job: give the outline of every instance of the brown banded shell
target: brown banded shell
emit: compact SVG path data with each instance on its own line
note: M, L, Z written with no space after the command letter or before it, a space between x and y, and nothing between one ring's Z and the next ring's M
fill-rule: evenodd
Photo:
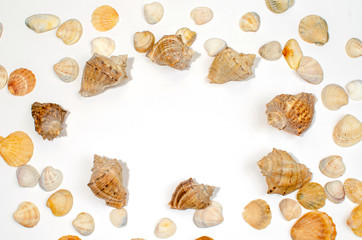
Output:
M14 212L13 216L14 220L23 226L29 228L31 228L37 225L40 220L40 213L37 207L33 203L29 202L23 202L19 204L18 209Z
M294 0L265 0L266 5L268 9L274 13L275 13L279 14L284 12L288 10L288 9L294 5Z
M40 176L39 172L32 166L27 164L21 166L19 166L16 172L16 174L19 186L24 187L30 187L30 188L34 187L38 184Z
M38 33L40 33L52 30L58 27L59 26L61 21L60 18L54 15L50 14L38 14L28 17L25 21L25 23L27 27L34 31Z
M320 184L313 182L308 182L298 191L297 195L297 199L300 204L305 208L307 209L314 210L318 209L324 206L325 205L326 195L324 191L324 189Z
M197 210L195 211L193 219L194 222L197 227L202 228L212 227L218 225L223 222L222 208L221 204L215 201L211 201L211 204L207 207L203 209Z
M298 68L296 70L300 77L310 83L314 84L318 84L322 82L324 74L323 71L322 67L320 65L314 58L306 56L302 56L299 62Z
M362 237L362 205L359 205L353 209L347 220L347 224L357 236Z
M239 25L241 29L245 32L257 32L260 26L260 18L258 14L254 12L248 12L242 16L239 22Z
M152 32L148 31L145 31L141 32L136 32L134 36L134 47L137 52L144 53L148 51L154 45L155 39L155 38Z
M34 74L29 70L24 68L19 68L12 72L9 77L8 85L8 89L10 93L16 96L23 96L33 91L34 88L36 83L36 79Z
M57 191L50 196L47 201L46 206L49 207L52 212L54 216L58 216L58 217L66 215L72 209L73 203L73 197L71 193L67 190L62 189Z
M279 204L279 207L284 218L288 221L293 220L291 219L299 218L301 215L302 211L301 207L298 202L292 199L288 198L285 198L287 199L283 199Z
M269 205L268 206L267 202L261 199L251 201L249 204L246 205L242 214L243 217L246 222L251 226L256 229L261 230L267 227L270 223L272 217Z
M326 86L325 86L322 91L321 96L323 104L327 109L332 110L337 110L343 106L348 104L348 95L344 89L340 86L336 84L330 84Z
M4 88L8 83L8 75L6 70L1 64L0 67L0 90Z
M358 119L353 116L349 114L347 114L337 123L334 129L333 135L333 139L336 144L342 147L347 147L352 146L358 143L362 140L362 124Z
M213 12L210 8L206 7L195 7L191 12L191 17L197 25L202 25L212 20L213 16Z
M119 20L119 16L116 10L112 7L108 5L104 5L95 9L92 15L92 17L91 21L95 29L101 32L104 32L110 30L117 24Z
M337 155L333 155L331 156L330 156L321 160L319 164L319 168L320 170L325 176L333 178L337 178L341 176L345 173L346 168L344 163L342 157Z
M353 58L356 58L362 56L362 41L356 38L352 38L347 41L345 48L347 55Z
M78 237L73 235L67 235L65 236L64 236L58 239L59 240L82 240Z
M82 35L83 31L82 25L78 20L74 19L71 19L61 24L56 33L56 36L61 39L62 39L63 42L68 45L72 45L78 42L80 39Z
M270 61L274 61L279 59L282 55L282 51L281 44L277 41L272 41L268 43L263 45L259 50L259 55L263 58Z
M78 214L75 220L73 220L72 224L74 228L75 228L77 232L84 236L89 236L93 232L95 227L95 223L93 217L88 213L83 212L79 214Z
M300 61L303 56L303 53L300 47L298 42L294 39L289 39L291 40L288 40L283 49L282 53L287 62L290 67L291 68L295 70L298 69Z
M333 181L332 181L325 184L324 188L327 199L334 203L340 203L343 201L344 201L345 196L344 187L341 181L337 180Z
M299 26L299 34L302 39L307 42L317 44L315 45L322 46L328 42L329 38L328 27L327 23L322 17L315 15L308 15L301 20Z
M39 182L40 187L45 191L52 191L59 187L62 182L63 178L63 175L61 171L50 166L49 166L45 168L44 169L40 177Z
M183 43L189 46L190 47L193 43L195 40L197 35L196 32L193 31L186 27L183 27L176 32L176 36L180 37Z
M362 204L362 182L357 179L353 178L349 178L345 180L344 185L344 190L346 195L348 199L354 203L358 204Z
M72 58L68 57L64 57L66 58L62 58L57 64L55 64L53 68L55 72L60 79L65 82L69 82L74 81L77 77L79 73L79 66L76 60Z

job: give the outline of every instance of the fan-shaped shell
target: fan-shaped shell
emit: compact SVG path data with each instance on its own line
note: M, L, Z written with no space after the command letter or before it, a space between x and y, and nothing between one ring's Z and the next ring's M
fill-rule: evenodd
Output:
M294 5L294 0L265 0L266 5L268 9L274 13L278 13L276 14L282 13L286 11L291 7Z
M260 26L260 18L258 14L254 12L248 12L242 16L239 22L239 25L241 29L245 32L257 32Z
M348 104L348 96L345 90L340 86L336 84L330 84L326 86L325 86L322 91L321 96L323 104L327 109L332 110L337 110L343 106Z
M32 166L27 164L21 166L19 166L16 172L18 182L19 186L24 187L30 187L30 188L34 187L38 184L40 176L39 172Z
M8 75L6 70L1 64L0 67L0 90L4 88L8 83Z
M27 27L38 33L40 33L55 29L56 28L60 25L60 18L54 15L50 14L38 14L28 17L25 21L25 23Z
M47 201L46 206L50 208L54 216L58 216L58 217L66 215L72 209L73 203L73 197L71 193L67 190L62 189L57 191L50 196Z
M190 47L193 43L195 40L197 35L196 32L193 31L186 27L183 27L176 32L176 36L180 37L183 43Z
M112 7L108 5L104 5L95 9L92 15L92 17L91 21L93 25L94 28L99 31L104 32L110 30L117 24L119 20L119 16L116 10Z
M82 35L83 31L82 25L78 20L74 19L71 19L61 24L56 33L56 36L61 39L62 39L63 42L68 45L72 45L78 42L80 39Z
M175 234L177 228L176 225L171 219L167 218L162 218L156 226L155 230L154 232L156 237L161 238L167 238Z
M272 41L268 43L267 43L260 47L259 51L259 55L263 58L270 61L274 61L279 59L282 55L282 51L281 44L277 41Z
M162 18L164 13L164 9L161 3L157 2L151 2L153 3L145 4L144 9L144 16L147 23L151 24L155 24L159 22Z
M324 191L324 189L320 184L313 182L308 182L298 191L297 195L297 199L300 204L305 208L307 209L314 210L318 209L324 206L325 205L326 195Z
M211 201L210 205L204 209L196 210L194 214L193 220L196 226L201 228L205 228L215 226L223 222L222 208L221 204L215 201Z
M347 55L353 58L356 58L362 56L362 41L356 38L352 38L347 41L345 48Z
M127 222L127 213L126 209L122 208L120 209L113 209L110 213L110 220L112 224L116 227L120 228L126 226Z
M353 209L350 215L347 220L347 224L357 236L362 237L362 205L359 205Z
M291 40L288 40L283 49L282 53L287 62L290 67L291 68L295 70L298 69L300 61L303 56L303 53L300 47L298 42L294 39L289 39Z
M298 202L292 199L288 198L285 199L284 199L279 203L279 207L281 211L282 214L287 221L289 221L293 219L298 218L301 216L302 211L301 207Z
M272 217L269 205L268 206L267 202L261 199L257 199L250 202L250 203L246 205L242 214L243 217L246 222L251 226L256 229L260 230L266 228L270 223Z
M340 203L344 200L345 196L344 187L341 181L337 180L333 181L332 181L325 184L324 188L327 199L334 203Z
M103 56L108 57L114 52L115 48L115 43L113 39L106 37L98 37L94 39L93 39L91 43L92 45L92 54L94 54L96 53Z
M206 7L195 7L191 12L191 17L197 25L202 25L212 20L213 16L213 12L210 8Z
M337 178L341 176L345 173L346 168L344 163L342 157L337 155L333 155L331 156L330 156L321 160L319 166L320 171L325 175L325 176L333 178Z
M73 220L72 224L74 228L75 228L77 232L84 236L89 236L94 231L95 227L95 223L93 217L88 213L83 212L79 214L78 214L75 220Z
M348 199L354 203L358 204L362 204L362 182L357 179L353 178L347 178L344 183L344 187L345 193Z
M353 100L362 100L362 80L353 80L346 85L346 89L348 93L349 98L351 98Z
M79 237L71 235L67 235L65 236L64 236L58 239L59 240L81 240Z
M136 32L134 36L134 47L137 52L144 53L148 51L154 45L155 39L154 35L149 31L144 31L142 32Z
M43 170L39 180L39 184L42 189L46 191L50 191L54 190L58 187L59 187L62 182L63 178L63 175L61 171L50 166L48 166Z
M33 91L34 88L36 83L36 79L34 74L29 70L24 68L19 68L21 69L17 69L10 74L8 84L8 89L11 94L18 96L23 96Z
M307 42L317 44L315 45L322 46L328 42L329 38L328 27L327 23L322 17L315 15L308 15L301 20L299 26L299 34L302 39Z
M53 68L55 72L60 79L65 82L69 82L74 81L77 77L79 73L79 66L76 60L72 58L68 57L64 57L66 58L62 58L57 64L55 64Z
M334 129L333 135L333 139L336 144L342 147L347 147L352 146L360 142L362 138L362 124L358 119L353 116L349 114L347 114L337 123Z
M306 56L302 56L299 62L298 69L297 67L296 71L299 75L299 76L308 82L314 84L318 84L322 82L324 73L322 68L320 65L314 58Z
M29 228L31 228L37 225L40 220L40 213L37 207L33 203L29 202L23 202L19 204L18 209L14 212L13 216L14 220L23 226Z
M218 38L212 38L205 41L204 46L204 47L207 52L209 56L214 57L222 51L227 47L227 43L223 40Z

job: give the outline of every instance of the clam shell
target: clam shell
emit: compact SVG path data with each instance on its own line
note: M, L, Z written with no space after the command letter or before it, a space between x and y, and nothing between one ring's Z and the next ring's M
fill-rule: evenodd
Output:
M323 159L320 161L319 166L320 171L326 176L332 178L337 178L341 176L345 173L346 168L344 163L342 157L337 155L333 155Z
M348 93L349 98L353 99L351 100L356 100L358 101L362 100L362 80L355 80L348 83L347 82L346 89Z
M347 41L345 48L347 55L353 58L356 58L362 56L362 41L356 38L352 38Z
M58 217L66 215L72 208L73 204L73 197L71 193L67 190L62 189L57 191L50 196L47 201L46 206L49 207L52 212L54 216L58 216Z
M79 237L71 235L67 235L65 236L64 236L58 239L59 240L81 240Z
M162 218L156 226L154 233L156 237L161 238L167 238L175 234L176 230L176 225L171 219L167 218Z
M210 237L206 236L205 236L201 236L203 237L200 237L194 240L215 240Z
M72 45L78 42L80 39L82 35L83 31L82 25L78 20L74 19L70 19L62 24L58 29L56 33L56 36L61 39L62 39L63 42L68 45Z
M254 12L248 12L242 16L239 22L239 25L241 29L245 32L257 32L260 26L260 18L258 14Z
M8 75L6 70L1 64L0 67L0 90L4 88L8 83Z
M50 14L38 14L28 17L25 21L25 23L27 27L38 33L40 33L55 29L56 28L60 25L60 18L54 15Z
M270 61L274 61L279 59L282 55L282 51L281 44L277 41L272 41L268 43L267 43L260 47L259 51L259 55L263 58Z
M76 60L72 58L68 57L64 57L66 58L62 58L57 64L55 64L53 68L55 72L60 79L65 82L69 82L73 81L78 77L79 71L79 66Z
M84 236L89 236L94 231L95 227L95 223L93 217L88 213L83 212L79 214L78 214L75 220L73 220L72 224L74 228L75 228L77 232Z
M127 213L126 209L122 208L120 209L113 209L110 213L109 218L110 216L110 220L113 225L118 228L121 228L127 225Z
M362 237L362 205L359 205L353 209L347 220L347 224L357 236Z
M92 55L96 53L103 56L108 57L114 52L115 48L115 43L113 39L106 37L98 37L94 39L93 39L91 43L92 45Z
M3 31L3 25L4 24L0 23L0 38L1 38Z
M10 93L16 96L23 96L33 91L34 88L36 83L36 79L34 74L29 70L24 68L19 68L12 72L9 77L8 85L8 89Z
M217 38L212 38L205 41L204 46L204 47L207 52L209 56L213 57L220 53L221 52L225 49L226 49L227 45L225 41L221 39Z
M144 16L147 23L151 24L155 24L159 22L162 18L164 13L164 9L161 3L157 2L151 2L153 3L145 4L144 9Z
M303 57L303 53L298 43L295 39L291 39L289 40L288 40L283 49L282 53L287 62L290 67L291 68L295 70L298 69L299 63L302 57Z
M212 227L222 223L223 219L224 219L222 213L222 208L221 204L215 201L211 201L210 205L204 209L198 210L195 211L193 219L194 222L197 227L202 228Z
M284 199L279 203L279 207L281 211L282 214L287 221L289 221L293 219L298 218L301 216L302 211L301 207L298 202L292 199L288 198L285 199Z
M315 45L322 46L328 42L329 38L328 27L327 23L322 17L315 15L310 15L305 17L300 21L299 28L299 34L302 39L307 42L317 44Z
M348 104L348 96L345 90L340 86L336 84L330 84L326 86L325 86L322 91L321 96L323 104L327 109L332 110L337 110L343 106Z
M190 47L193 43L195 40L197 35L196 32L193 31L186 27L183 27L176 32L176 36L180 37L183 43L189 46Z
M94 10L91 21L95 29L101 32L104 32L112 29L117 24L119 20L119 16L116 10L112 7L108 5L102 5Z
M261 199L257 199L250 202L250 203L246 205L242 214L243 217L246 222L251 226L256 229L261 230L267 227L270 223L272 217L269 205L265 201Z
M191 12L191 17L197 25L201 25L206 23L212 20L213 16L213 12L210 8L206 7L195 7Z
M349 178L345 180L344 185L344 190L346 195L348 199L354 203L358 204L362 204L362 182L357 179L353 178Z
M268 9L274 13L275 13L279 14L284 12L288 10L288 9L294 5L294 0L265 0L266 5Z
M297 67L296 71L299 75L299 76L308 82L314 84L318 84L322 82L323 78L323 71L321 66L320 65L314 58L306 56L302 56L299 62L298 69Z
M18 182L19 186L24 187L30 187L30 188L34 187L38 184L40 176L39 172L32 166L30 165L24 164L26 165L19 166L16 172Z
M42 189L46 191L52 191L59 187L62 182L63 178L63 175L61 171L50 166L48 166L43 170L39 180L39 184Z
M297 195L297 199L300 204L305 208L307 209L314 210L318 209L324 206L325 205L326 195L324 191L324 189L320 184L313 182L308 182L298 191Z
M149 31L142 31L144 32L139 32L135 33L134 38L134 47L137 52L144 53L148 51L154 45L155 39L154 35Z
M29 228L31 228L37 225L40 220L40 213L37 207L33 203L25 201L19 204L18 209L14 212L13 216L14 220L23 226Z
M325 184L324 188L327 199L334 203L340 203L343 201L344 201L345 196L344 187L342 182L338 180L334 180L336 181L332 181Z
M342 147L347 147L352 146L360 142L362 138L362 124L358 119L353 116L349 114L347 114L337 123L334 129L333 135L333 139L336 144Z

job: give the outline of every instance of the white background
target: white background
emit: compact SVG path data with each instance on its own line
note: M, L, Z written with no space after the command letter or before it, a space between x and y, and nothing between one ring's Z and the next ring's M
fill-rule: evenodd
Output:
M322 158L336 154L343 157L347 170L340 180L352 177L361 179L361 143L348 148L342 148L333 143L332 134L335 125L346 113L362 119L361 102L350 100L349 104L336 111L326 110L320 98L321 89L328 84L336 83L344 87L350 80L361 79L362 58L353 59L347 56L344 48L348 39L355 37L362 39L362 4L360 0L332 1L297 0L294 6L283 14L274 14L267 9L263 0L218 1L214 0L174 1L160 0L165 9L164 17L157 25L146 24L143 15L143 7L148 1L127 1L123 0L93 1L2 0L0 4L0 21L5 26L0 42L0 63L10 72L21 67L32 70L38 80L34 92L22 97L12 96L6 88L0 91L1 137L21 129L29 134L35 144L34 155L29 163L40 171L48 165L63 171L64 179L60 187L71 191L74 198L74 207L65 217L54 217L45 204L52 192L45 192L39 186L29 189L18 187L15 168L9 167L4 161L0 161L1 196L0 213L1 239L55 239L68 234L77 235L84 239L129 239L139 237L155 240L154 231L155 224L163 217L171 218L177 224L177 233L169 239L191 240L206 235L218 240L235 239L290 239L290 230L295 221L287 222L281 215L278 205L284 196L266 194L267 185L256 163L275 148L287 151L298 161L306 165L313 174L312 180L322 185L331 180L320 173L318 166ZM297 39L305 55L315 57L324 68L324 81L318 85L313 85L301 79L287 64L283 57L275 62L265 61L257 55L254 77L246 81L214 85L208 83L207 74L212 61L203 48L204 41L213 37L223 38L232 48L240 52L257 54L259 47L275 39L283 45L291 38ZM86 61L91 57L91 39L101 36L110 37L116 41L115 54L128 54L129 58L127 70L130 77L126 83L91 98L84 98L79 95L82 71ZM129 177L126 181L129 197L126 208L128 212L128 225L121 229L115 228L109 221L110 207L106 206L103 200L96 198L87 186L91 173L93 154L120 159L126 164ZM180 27L188 27L198 33L197 39L192 48L198 53L188 70L180 71L152 63L143 55L133 49L133 36L136 31L151 30L157 39L176 32ZM216 186L218 190L213 199L223 204L224 221L221 225L206 229L197 228L192 221L194 210L171 210L167 205L176 186L190 177L195 178L197 182ZM318 98L314 119L310 129L299 137L276 129L268 125L264 105L278 94L296 94L303 91L314 94ZM58 103L70 112L66 120L65 134L51 142L43 139L35 132L30 105L36 101ZM41 13L51 13L60 17L63 22L74 17L83 24L84 34L78 43L69 47L55 36L56 30L38 34L27 28L24 23L27 17ZM328 22L330 41L321 47L302 41L298 33L299 20L310 14L318 14ZM253 229L241 218L244 205L259 197L269 202L272 213L272 223L264 230ZM337 226L337 239L357 239L345 222L355 205L347 199L339 205L327 201L321 211L328 212ZM104 33L95 30L90 21L93 10L102 4L109 4L117 10L121 19L114 29ZM38 225L31 229L24 228L13 220L12 215L21 201L33 201L40 209L41 219ZM76 58L80 66L80 75L73 83L64 83L53 73L53 65L64 57ZM81 237L72 226L72 221L82 210L89 213L95 218L96 230L88 237ZM239 18L248 11L256 11L261 17L261 27L257 33L246 33L239 29ZM197 26L190 17L191 9L205 5L215 11L212 21L204 25ZM296 191L286 197L295 198Z

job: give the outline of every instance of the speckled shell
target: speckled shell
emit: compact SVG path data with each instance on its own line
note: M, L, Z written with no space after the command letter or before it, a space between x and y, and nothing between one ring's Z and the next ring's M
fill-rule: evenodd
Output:
M154 233L156 237L161 238L167 238L175 234L177 228L176 225L171 219L167 218L162 218L156 226Z
M336 144L342 147L347 147L352 146L358 143L362 140L362 124L358 119L353 116L349 114L347 114L337 123L334 129L333 135L333 139Z
M213 12L210 8L206 7L195 7L191 12L191 17L197 25L202 25L212 20L213 16Z
M362 182L357 179L353 178L347 178L344 183L344 187L345 193L348 199L354 203L358 204L362 204Z
M308 182L298 191L297 195L297 199L300 204L305 208L307 209L314 210L318 209L324 206L325 205L326 195L324 191L324 189L320 184L313 182Z
M282 53L287 62L290 67L291 68L295 70L298 69L300 61L303 56L303 53L300 47L298 42L294 39L289 39L291 40L288 40L283 49Z
M54 15L50 14L38 14L28 17L25 21L25 23L27 27L38 33L40 33L55 29L56 28L60 25L60 18Z
M16 174L19 186L23 187L27 187L31 188L36 186L38 184L40 176L39 172L32 166L27 164L21 166L19 166L16 172Z
M29 70L24 68L19 68L21 69L17 69L10 74L8 84L8 89L10 93L16 96L23 96L33 91L34 88L36 83L36 79L34 74Z
M78 42L80 39L82 35L83 31L82 25L78 20L74 19L71 19L61 24L56 33L56 36L61 39L62 39L63 42L68 45L72 45Z
M39 182L40 187L45 191L52 191L59 187L62 182L63 178L63 175L61 171L50 166L49 166L45 168L44 169L40 177Z
M190 47L193 43L195 40L197 35L196 32L193 31L186 27L183 27L176 32L176 36L180 37L183 43Z
M137 52L144 53L151 49L154 44L155 40L155 38L152 32L148 31L142 31L144 32L139 32L135 33L134 38L134 47Z
M334 156L330 156L321 160L319 164L319 168L320 170L325 176L333 178L337 178L341 176L345 173L346 168L342 158L341 156L333 155Z
M282 55L282 51L281 44L277 41L271 41L271 42L264 44L259 50L259 55L263 58L270 61L274 61L279 59Z
M8 75L6 70L1 64L0 67L0 90L4 88L8 83Z
M79 66L76 60L72 58L66 57L64 58L63 58L56 64L55 64L53 68L55 72L60 79L65 82L69 82L73 81L78 77L79 71Z
M52 212L54 216L58 216L58 217L66 215L72 209L73 203L73 197L71 193L67 190L62 189L57 191L50 196L47 201L46 206L49 207Z
M348 83L347 83L346 87L345 87L348 93L349 98L353 100L359 101L362 100L362 80L354 80Z
M95 227L95 223L93 217L88 213L83 212L79 214L78 214L75 220L73 220L72 224L76 231L82 235L85 236L89 236L94 231Z
M324 188L327 199L334 203L340 203L344 201L345 197L344 187L341 181L337 180L333 181L332 181L325 184Z
M91 43L92 47L92 55L96 53L103 56L108 57L114 52L115 48L115 43L113 39L106 37L98 37L94 39L93 39Z
M294 0L265 0L266 5L268 9L274 13L275 13L279 14L284 12L288 10L288 9L294 5Z
M344 89L340 86L336 84L330 84L326 86L325 86L322 91L321 96L323 104L327 109L332 110L337 110L341 108L343 106L348 104L348 95Z
M67 235L65 236L64 236L58 239L59 240L81 240L79 237L71 235Z
M310 15L305 17L300 21L299 28L299 34L302 39L307 42L317 44L315 45L322 46L328 42L329 38L328 27L327 23L322 17L315 15Z
M302 211L301 207L298 202L292 199L288 198L285 198L287 199L283 199L279 204L279 207L284 218L288 221L293 220L291 219L299 218L301 215Z
M151 24L155 24L159 22L162 18L164 13L164 9L161 3L157 2L151 2L153 3L145 4L144 9L144 16L147 23Z
M319 63L314 58L306 56L302 56L299 62L298 69L297 67L296 71L300 77L310 83L314 84L318 84L322 82L324 75L323 70Z
M362 205L359 205L353 209L350 215L347 220L347 224L357 236L362 237Z
M193 208L191 209L201 209L205 208L210 205L210 198L215 188L216 187L202 184L197 184L191 177L189 179L180 183L177 187L172 195L171 200L168 205L173 209L177 209L181 210Z
M211 201L211 204L207 207L203 209L197 210L195 211L193 219L194 222L197 227L202 228L212 227L218 225L223 222L222 208L221 204L215 201Z
M19 204L18 209L14 212L13 216L14 220L23 226L29 228L31 228L37 225L40 220L40 213L37 207L33 203L29 202L23 202Z
M352 38L347 41L345 48L347 55L353 58L356 58L362 56L362 41L356 38Z
M270 223L272 217L269 205L265 201L261 199L257 199L250 202L250 203L246 205L242 214L243 217L246 222L251 226L256 229L261 230L267 227Z
M127 225L127 213L126 209L122 208L120 209L113 209L110 213L109 217L112 224L116 227L121 228Z
M119 20L119 16L116 10L112 7L107 5L103 5L95 9L92 15L92 17L91 21L93 25L94 28L99 31L104 32L112 29L117 24Z
M245 32L257 32L260 26L260 18L258 14L254 12L248 12L242 16L239 22L239 25L241 29Z

